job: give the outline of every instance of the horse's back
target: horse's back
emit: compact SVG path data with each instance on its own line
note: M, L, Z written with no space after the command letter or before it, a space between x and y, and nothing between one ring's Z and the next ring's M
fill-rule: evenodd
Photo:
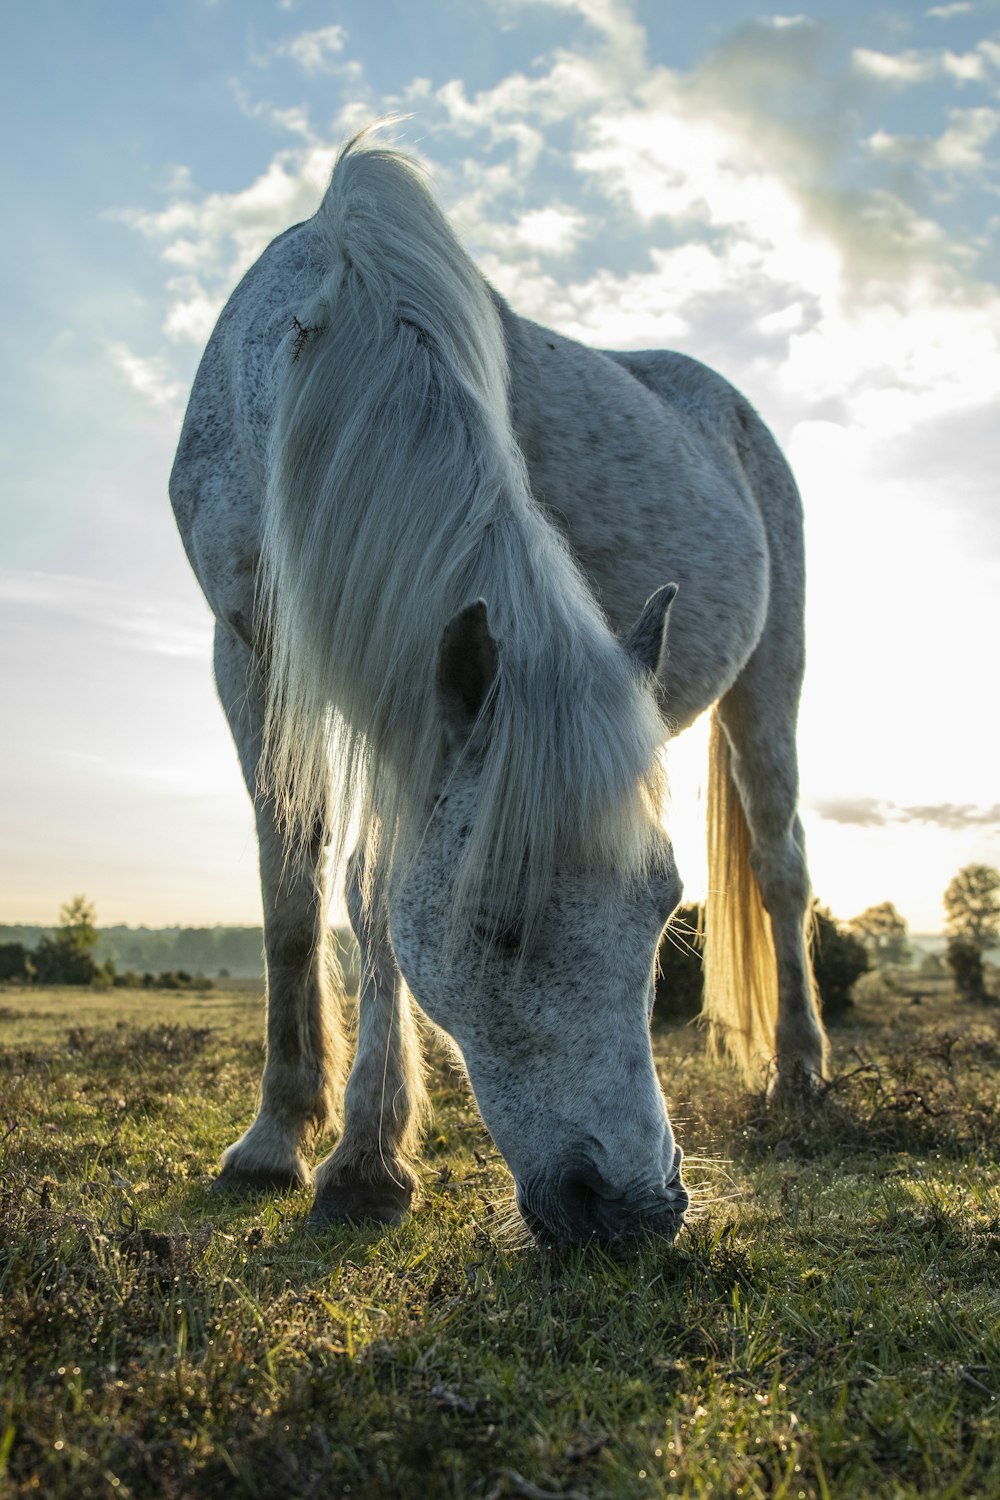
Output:
M669 661L666 678L668 712L679 729L726 692L754 650L769 617L772 550L782 545L779 526L771 526L744 459L750 449L777 455L775 504L786 528L799 526L797 492L769 435L747 401L724 378L687 356L667 351L608 353L592 350L520 319L507 323L514 425L528 465L532 493L565 535L613 627L620 632L635 618L647 597L665 581L677 581L681 590L671 616Z

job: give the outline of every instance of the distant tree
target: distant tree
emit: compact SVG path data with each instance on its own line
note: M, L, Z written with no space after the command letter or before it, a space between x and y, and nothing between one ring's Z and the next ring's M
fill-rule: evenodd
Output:
M19 942L0 943L0 980L27 981L31 976L32 971L28 951L24 944Z
M665 930L659 947L655 988L655 1016L661 1019L688 1019L700 1014L703 996L702 907L694 904L678 907Z
M83 894L74 897L60 908L59 921L59 931L64 940L78 952L93 952L98 940L98 934L96 926L96 908Z
M836 920L828 909L815 904L813 912L813 967L824 1020L834 1020L853 1004L851 992L856 981L872 967L869 953L863 941L844 924Z
M93 955L98 939L95 908L83 895L74 898L61 908L59 926L55 933L40 940L33 956L37 980L42 983L77 985L110 983L113 976L113 966L99 964Z
M974 945L980 954L1000 941L1000 871L983 864L972 864L963 868L950 883L943 897L946 916L946 928L953 937L964 939Z
M952 975L956 989L965 1000L984 1000L986 995L981 947L969 937L962 935L954 935L949 938L946 953L947 963Z
M876 965L882 967L907 964L910 954L906 923L891 902L884 902L867 909L848 923L850 930L863 944Z

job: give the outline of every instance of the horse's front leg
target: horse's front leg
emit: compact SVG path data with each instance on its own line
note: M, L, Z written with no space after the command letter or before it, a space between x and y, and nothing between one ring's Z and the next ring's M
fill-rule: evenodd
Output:
M294 850L278 822L272 801L256 785L262 733L262 704L250 651L222 624L216 631L215 666L217 684L254 803L259 844L267 986L267 1051L257 1114L246 1133L224 1152L217 1188L236 1192L283 1189L311 1183L312 1174L304 1152L320 1132L333 1121L343 1076L344 1050L337 999L340 991L326 924L325 842L321 828L312 829Z
M311 1221L318 1228L332 1223L370 1221L396 1225L406 1217L418 1191L416 1159L428 1105L422 1077L421 1051L411 999L396 965L380 903L376 900L368 910L362 901L359 858L357 853L348 864L347 907L360 950L358 1048L346 1088L343 1136L335 1151L316 1170L316 1198Z

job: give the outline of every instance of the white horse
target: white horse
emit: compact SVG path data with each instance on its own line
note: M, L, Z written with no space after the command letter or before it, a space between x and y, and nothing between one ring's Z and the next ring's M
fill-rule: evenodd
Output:
M682 891L661 817L661 744L715 703L709 794L710 889L706 943L707 1015L747 1075L774 1063L780 1088L802 1090L822 1076L826 1051L803 933L810 892L797 805L795 723L803 666L803 546L799 496L784 460L750 405L716 374L678 353L596 353L516 316L473 267L412 161L363 135L343 150L318 213L276 239L240 283L219 319L195 381L172 476L171 497L189 558L216 616L215 675L254 804L259 838L268 987L267 1056L257 1117L224 1156L218 1186L239 1192L315 1182L314 1222L400 1219L412 1204L425 1099L411 997L460 1047L483 1118L514 1176L519 1209L538 1233L570 1240L624 1237L641 1228L676 1234L689 1201L648 1038L656 945ZM359 822L359 845L348 866L347 906L361 949L360 1025L339 1143L313 1176L304 1152L337 1115L344 1059L327 949L325 872Z

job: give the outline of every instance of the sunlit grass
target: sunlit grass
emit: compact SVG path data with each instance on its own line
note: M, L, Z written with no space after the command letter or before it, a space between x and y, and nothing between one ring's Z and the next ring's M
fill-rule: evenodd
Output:
M259 997L6 992L0 995L0 1372L0 1482L13 1496L535 1496L937 1496L1000 1493L1000 1170L997 1166L1000 1034L991 1013L966 1007L885 1002L834 1038L838 1080L818 1114L772 1113L706 1059L695 1027L657 1033L657 1061L688 1156L698 1210L675 1246L649 1241L623 1257L594 1249L542 1253L513 1225L510 1183L457 1075L435 1060L436 1117L425 1152L425 1207L399 1230L309 1232L306 1193L242 1206L208 1194L210 1166L251 1114L261 1063Z

